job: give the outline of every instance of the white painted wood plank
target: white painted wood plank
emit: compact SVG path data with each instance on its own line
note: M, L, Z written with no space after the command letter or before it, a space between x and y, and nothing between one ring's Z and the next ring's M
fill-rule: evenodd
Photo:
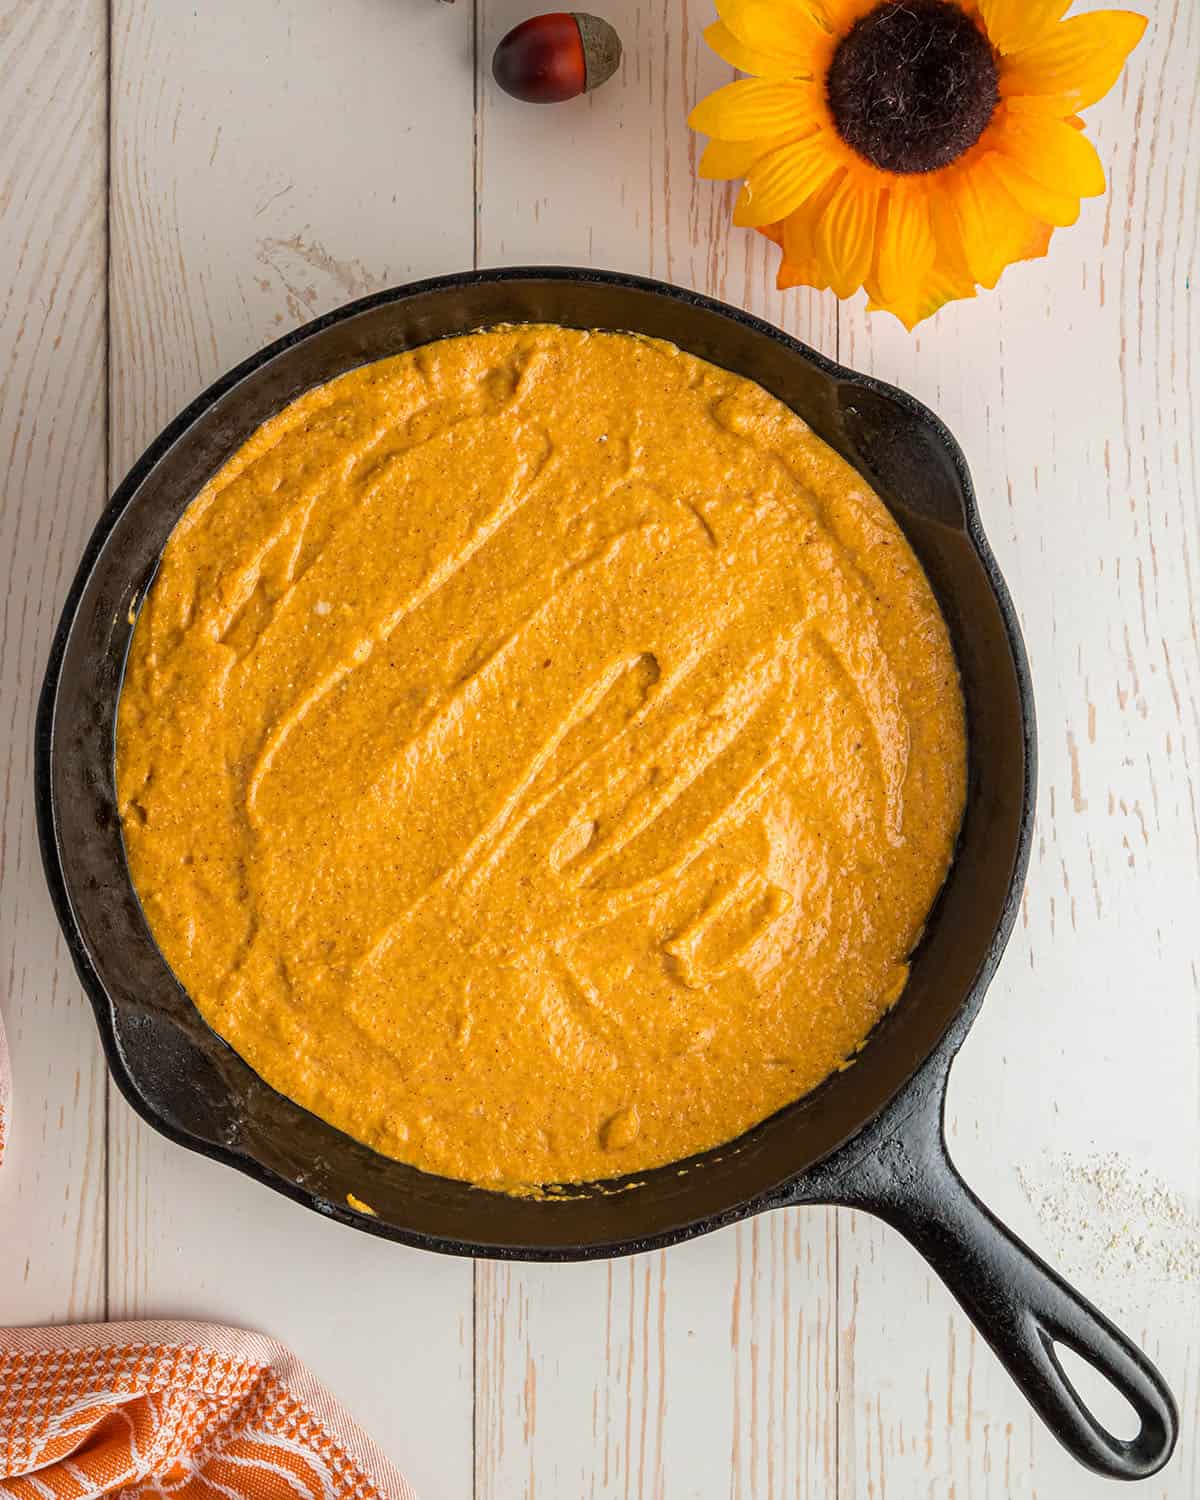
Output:
M998 296L949 310L912 340L896 327L851 310L843 317L843 358L914 390L948 420L972 462L985 523L1015 595L1034 666L1042 760L1038 828L1022 923L952 1080L950 1107L953 1146L966 1176L1006 1219L1147 1346L1180 1396L1184 1428L1179 1455L1143 1493L1178 1500L1200 1492L1200 1373L1194 1333L1200 1325L1200 1059L1196 1026L1200 844L1197 840L1200 669L1194 609L1200 550L1196 521L1197 309L1188 284L1197 277L1197 75L1200 68L1200 14L1188 0L1161 5L1121 87L1088 117L1111 175L1110 199L1086 205L1080 225L1057 236L1049 259L1010 271ZM859 1218L842 1241L842 1301L848 1356L842 1372L842 1494L1097 1499L1110 1487L1079 1469L1041 1428L940 1286L891 1234Z
M600 1264L535 1268L481 1264L477 1277L477 1377L476 1494L480 1500L504 1500L519 1495L675 1497L820 1495L834 1484L836 1409L835 1249L832 1214L776 1215L666 1252Z
M477 1279L477 1495L484 1500L539 1494L608 1497L755 1497L832 1495L835 1481L837 1332L835 1216L816 1210L773 1216L664 1253L606 1267L481 1267ZM557 262L600 265L666 277L766 314L831 353L836 339L834 307L804 293L780 300L765 242L726 230L731 195L694 178L698 144L683 125L691 102L732 75L701 44L702 7L617 0L603 9L626 43L622 73L589 98L546 109L523 105L499 93L490 77L490 54L501 35L529 11L516 0L483 0L481 19L479 252L481 264Z
M113 480L167 419L222 370L288 328L368 290L471 261L473 92L470 5L396 4L391 0L279 0L246 6L238 0L115 0L113 11ZM427 1500L466 1494L471 1486L472 1269L468 1264L412 1253L329 1223L153 1135L115 1098L112 1104L112 1309L115 1316L187 1314L257 1327L290 1344L378 1438Z
M5 0L0 6L0 192L0 448L4 469L0 519L0 999L15 1075L12 1130L0 1179L0 1325L94 1318L104 1316L105 1071L91 1017L55 924L42 875L34 823L32 749L34 710L50 641L74 566L105 497L105 216L106 24L104 0Z

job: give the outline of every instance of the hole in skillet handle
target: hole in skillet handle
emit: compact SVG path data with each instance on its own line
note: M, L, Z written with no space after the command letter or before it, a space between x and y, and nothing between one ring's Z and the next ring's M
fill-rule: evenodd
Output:
M1169 1461L1178 1437L1177 1405L1160 1372L1123 1332L1073 1288L992 1214L960 1177L949 1156L944 1135L944 1105L950 1058L942 1051L862 1134L783 1193L771 1204L818 1203L858 1208L878 1216L900 1232L935 1270L1053 1434L1080 1463L1106 1477L1131 1481L1152 1477ZM1056 1344L1080 1357L1127 1401L1138 1421L1137 1435L1127 1440L1114 1436L1090 1409L1062 1366Z

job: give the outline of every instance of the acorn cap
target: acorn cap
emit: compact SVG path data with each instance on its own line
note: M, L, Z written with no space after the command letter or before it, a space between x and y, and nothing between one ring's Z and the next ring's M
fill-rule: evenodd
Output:
M618 34L609 22L590 14L573 12L572 16L579 30L585 61L585 92L589 92L607 81L619 67L622 55L622 47Z

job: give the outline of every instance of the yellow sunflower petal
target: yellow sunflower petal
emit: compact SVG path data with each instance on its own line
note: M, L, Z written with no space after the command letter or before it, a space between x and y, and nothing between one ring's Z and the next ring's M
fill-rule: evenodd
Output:
M697 171L699 177L714 180L731 180L744 178L756 162L773 150L794 140L803 138L803 132L791 132L782 137L761 138L753 141L730 141L710 140L702 153Z
M821 279L821 273L782 259L777 270L776 287L781 291L803 286L820 291L829 290L828 282Z
M996 151L1018 163L1026 173L1047 187L1062 193L1083 197L1099 196L1104 193L1106 185L1104 169L1094 147L1087 137L1065 121L1039 116L1009 114L989 138Z
M842 35L862 16L878 5L879 0L813 0L812 8L819 18L823 17L828 29L838 35Z
M1037 219L1057 227L1069 227L1077 221L1080 213L1080 200L1078 196L1055 190L1034 179L1011 158L997 153L990 158L990 167L1020 207Z
M1024 260L1041 258L1046 255L1052 238L1053 229L1051 225L1035 221L1030 224L1025 242L1017 259Z
M785 290L792 287L805 286L820 291L829 289L829 281L824 268L811 253L794 256L789 253L786 244L781 243L782 252L776 279L777 290ZM785 222L785 226L796 217L795 213ZM806 205L796 213L805 213Z
M703 179L726 181L744 178L754 163L770 149L770 145L760 140L746 142L740 141L722 141L713 139L704 147L697 169L697 175Z
M1011 52L1036 42L1065 15L1072 0L977 0L989 41L1003 53Z
M812 72L815 47L825 39L826 32L814 19L810 8L797 0L719 0L718 11L721 20L731 33L746 46L787 63L793 71Z
M755 227L774 223L785 218L822 186L838 166L837 156L830 151L828 133L818 131L800 140L776 149L752 166L734 209L733 222L740 227Z
M781 290L791 286L805 285L823 291L830 287L829 266L816 250L816 229L846 173L840 169L830 181L789 215L778 228L777 240L783 252L776 285Z
M724 140L741 141L777 136L814 120L813 86L801 82L746 79L736 81L714 91L696 106L689 117L689 123L693 129Z
M829 281L824 262L817 260L814 244L817 223L844 175L844 169L838 169L825 186L792 211L781 223L774 223L758 231L780 248L781 254L775 285L781 292L790 287L812 287L817 291L828 291Z
M911 298L931 271L935 261L937 248L929 213L927 192L924 185L898 181L889 191L878 238L878 253L876 275L881 296L889 302L900 302Z
M1145 31L1146 17L1123 11L1095 11L1062 22L1040 41L1001 58L1000 92L1004 96L1051 96L1066 102L1066 112L1076 112L1100 100L1115 83L1128 55Z
M990 167L990 158L986 157L965 168L947 175L947 185L957 222L967 266L974 279L985 288L994 287L1005 267L1013 261L1025 257L1033 226L1032 218L1019 205Z
M852 296L870 272L874 254L880 195L879 187L863 174L851 171L846 176L817 223L814 236L814 250L836 295L843 299Z
M969 278L936 266L920 285L898 297L885 297L877 285L868 282L868 312L885 311L897 317L910 333L918 323L933 315L951 301L975 298L976 288Z
M901 320L910 331L918 323L931 316L949 301L975 298L976 288L963 251L958 222L951 196L944 181L926 195L930 224L936 246L936 255L932 270L904 296L886 297L876 275L867 281L868 310L887 310Z
M931 226L937 248L935 269L957 276L961 280L974 284L963 247L962 237L952 195L946 183L942 181L937 189L928 194L928 203Z
M739 40L723 21L717 21L709 25L703 33L707 44L716 55L742 72L766 79L785 79L792 78L808 70L795 68L789 62L769 53L747 46Z

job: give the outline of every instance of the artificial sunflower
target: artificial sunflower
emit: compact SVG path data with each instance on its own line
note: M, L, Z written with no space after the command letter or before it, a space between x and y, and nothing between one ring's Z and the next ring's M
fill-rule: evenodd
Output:
M689 124L712 137L700 160L700 176L725 180L744 178L733 222L756 228L782 247L778 286L804 284L848 297L864 285L871 308L889 310L910 329L945 303L994 286L1008 263L1045 254L1053 229L1076 222L1081 198L1104 193L1105 172L1077 114L1107 93L1146 27L1145 17L1125 11L1096 11L1063 20L1072 0L717 0L719 19L704 32L716 54L750 76L719 89L696 106Z

